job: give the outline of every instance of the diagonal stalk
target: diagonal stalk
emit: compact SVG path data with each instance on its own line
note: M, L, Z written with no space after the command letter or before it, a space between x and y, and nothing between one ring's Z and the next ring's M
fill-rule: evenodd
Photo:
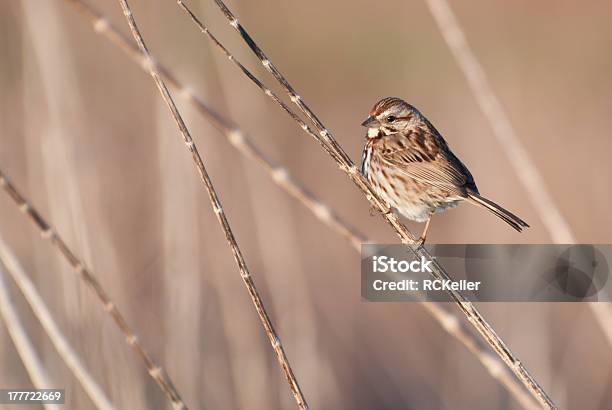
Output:
M491 126L494 135L503 149L520 182L528 193L532 204L550 235L555 244L576 243L576 238L570 226L549 192L540 172L528 153L512 124L499 99L494 92L484 70L470 46L457 18L446 0L425 0L442 35L464 76L477 103ZM587 303L604 333L609 344L612 345L612 316L609 302L592 302Z
M55 385L48 375L43 363L38 356L36 352L33 344L26 332L25 327L18 315L17 308L13 305L8 287L5 281L5 267L0 263L0 317L5 323L9 336L13 342L16 351L21 360L34 388L39 389L49 389L55 387ZM45 410L61 410L63 406L60 405L47 403L42 405Z
M14 254L0 236L0 266L4 266L30 306L34 315L38 320L59 355L81 385L97 409L104 410L111 410L115 408L106 394L87 369L79 356L69 343L50 313L49 309Z
M40 232L42 238L49 240L75 272L94 293L103 308L111 317L116 325L125 337L126 342L138 355L144 363L150 375L172 403L175 409L187 409L169 377L159 365L155 362L150 354L144 347L115 304L110 298L95 275L76 255L59 234L46 220L24 197L9 180L0 169L0 186L12 200L21 212L25 214Z
M318 220L348 241L355 251L360 252L361 244L367 241L364 235L344 221L326 204L316 197L294 179L289 171L268 158L237 125L213 110L208 106L186 86L177 79L169 70L157 63L160 76L170 85L207 120L225 136L229 143L245 156L261 166L276 184L310 211ZM439 323L442 328L472 352L493 378L499 381L517 400L524 408L537 408L532 398L523 391L498 357L490 354L461 323L456 317L434 302L420 302L429 314ZM128 40L109 23L108 19L80 0L65 0L75 7L80 14L91 21L94 30L122 50L136 63L146 71L147 66L143 63L143 56L136 44Z
M291 367L279 337L274 328L260 296L230 226L217 193L207 172L201 156L184 121L169 92L167 87L151 57L143 38L138 28L127 0L118 0L128 23L131 32L142 53L149 71L164 101L168 107L188 149L192 155L194 162L208 193L213 210L224 233L229 246L232 252L244 283L250 295L259 317L286 378L299 409L307 409L308 405Z
M365 178L359 173L357 168L329 131L307 105L286 79L255 42L222 0L214 0L230 23L260 60L261 64L273 75L289 96L292 101L311 121L319 133L313 135L312 131L297 121L302 129L317 139L338 165L362 191L368 200L381 214L392 227L403 243L407 245L417 257L424 257L432 261L433 271L432 275L437 279L444 280L451 280L450 276L431 256L418 242L417 238L403 225L395 214L388 211L385 204ZM476 308L464 295L457 291L449 290L449 294L458 307L466 316L470 322L531 393L540 403L544 408L557 408L548 395L511 350L507 346ZM178 0L180 7L186 8L182 1ZM270 93L265 94L271 97Z

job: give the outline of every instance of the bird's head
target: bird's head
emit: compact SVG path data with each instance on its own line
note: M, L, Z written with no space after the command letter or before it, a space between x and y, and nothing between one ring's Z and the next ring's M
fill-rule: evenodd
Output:
M411 127L420 117L418 110L401 99L394 97L389 97L381 100L375 104L366 120L361 125L368 128L368 138L377 138L405 131Z

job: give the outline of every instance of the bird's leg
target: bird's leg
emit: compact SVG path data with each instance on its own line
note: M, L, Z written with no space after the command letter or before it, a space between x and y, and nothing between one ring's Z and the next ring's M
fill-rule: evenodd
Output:
M387 215L391 213L392 212L392 208L386 205L385 204L386 207L384 211L380 211L375 205L371 205L370 208L370 215L373 216L377 214Z
M433 214L433 212L430 212L424 228L423 232L420 237L418 241L420 246L424 245L425 243L427 234L430 224Z

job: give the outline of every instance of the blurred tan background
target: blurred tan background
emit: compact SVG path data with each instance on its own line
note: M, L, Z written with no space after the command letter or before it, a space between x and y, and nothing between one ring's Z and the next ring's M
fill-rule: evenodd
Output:
M1 2L0 13L0 166L92 269L158 361L166 368L189 407L215 409L289 409L295 405L254 311L187 151L150 77L103 37L64 0ZM235 233L312 409L517 409L519 405L457 340L452 339L418 304L374 304L360 301L359 258L351 246L275 185L258 165L244 158L184 100L177 98L222 200ZM549 236L474 99L423 1L233 1L228 4L356 162L359 158L365 133L359 125L378 98L392 95L402 97L422 110L473 172L481 192L523 217L533 227L520 235L478 208L465 205L434 218L428 240L439 243L551 243ZM608 243L612 238L611 192L612 4L602 1L508 2L483 0L452 5L471 44L528 152L536 162L555 201L581 243ZM203 37L173 2L132 0L134 14L154 56L215 109L238 123L269 156L283 165L310 190L370 238L380 242L396 242L395 234L377 217L370 216L368 202L325 153ZM115 327L69 267L2 193L0 197L0 233L27 269L63 331L118 409L167 409L165 399ZM478 307L562 409L611 409L612 348L585 304L488 304ZM93 405L54 350L16 288L11 286L13 299L51 378L69 394L66 408L90 409ZM274 84L210 0L189 2L233 53L270 85ZM0 387L32 387L4 327L0 325ZM127 26L116 1L89 0L127 35ZM419 233L421 225L407 224Z

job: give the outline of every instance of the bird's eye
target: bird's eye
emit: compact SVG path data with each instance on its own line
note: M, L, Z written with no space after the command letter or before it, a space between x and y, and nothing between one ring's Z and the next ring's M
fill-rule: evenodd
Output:
M391 115L386 118L386 120L389 124L390 123L394 122L396 119L396 117L392 115Z

